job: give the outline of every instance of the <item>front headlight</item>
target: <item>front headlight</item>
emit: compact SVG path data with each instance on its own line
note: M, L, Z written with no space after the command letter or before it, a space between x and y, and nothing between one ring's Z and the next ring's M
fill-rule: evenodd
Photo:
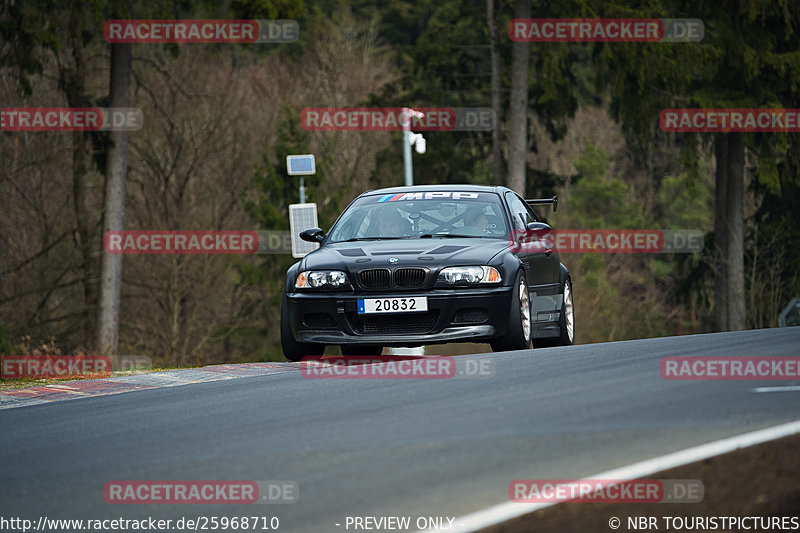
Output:
M308 271L299 273L296 279L295 287L300 289L309 288L342 288L349 287L349 281L345 272L341 271Z
M490 283L500 283L501 277L496 268L488 266L461 266L459 267L448 267L444 269L439 273L438 280L450 284L467 284Z

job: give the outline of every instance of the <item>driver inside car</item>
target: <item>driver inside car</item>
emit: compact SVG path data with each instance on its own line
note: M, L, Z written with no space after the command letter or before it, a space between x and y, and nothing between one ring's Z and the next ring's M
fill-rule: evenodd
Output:
M411 228L410 222L402 217L400 213L395 207L383 209L379 215L379 220L378 229L381 237L395 237L408 236Z
M470 234L478 235L486 233L489 223L482 207L474 207L467 211L463 218L464 222L464 226L463 231Z

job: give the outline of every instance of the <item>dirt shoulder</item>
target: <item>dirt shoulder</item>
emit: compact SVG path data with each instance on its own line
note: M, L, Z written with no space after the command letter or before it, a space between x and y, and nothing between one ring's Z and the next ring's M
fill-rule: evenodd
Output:
M589 532L674 531L685 533L690 531L747 532L765 531L753 521L744 523L742 528L724 528L719 520L716 525L694 521L690 517L796 517L794 522L788 522L789 529L800 531L800 434L739 450L648 476L647 479L698 479L704 484L704 498L700 503L640 503L614 504L586 503L559 504L483 530L484 533L525 533L532 532L585 533ZM655 526L635 528L629 526L628 517L656 517ZM609 524L613 517L620 519L620 526L614 530ZM770 531L782 531L774 526Z

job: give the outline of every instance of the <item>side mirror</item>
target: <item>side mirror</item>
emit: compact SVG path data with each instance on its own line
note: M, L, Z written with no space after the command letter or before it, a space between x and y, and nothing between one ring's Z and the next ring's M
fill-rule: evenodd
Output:
M303 240L308 242L317 243L321 243L323 239L324 241L325 235L321 228L309 228L300 232L299 237Z
M552 227L547 224L542 222L531 222L526 225L526 237L535 237L537 241L552 231Z
M530 232L551 231L552 227L547 224L542 222L531 222L526 225L526 229Z
M533 237L534 242L537 242L537 244L544 247L544 252L549 255L553 252L552 235L551 236L552 229L550 225L542 222L531 222L526 225L526 232L528 236Z

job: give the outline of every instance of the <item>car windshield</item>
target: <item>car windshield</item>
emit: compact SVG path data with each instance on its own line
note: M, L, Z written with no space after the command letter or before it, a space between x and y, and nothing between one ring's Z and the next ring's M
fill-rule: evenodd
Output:
M339 242L353 240L366 240L450 237L460 236L492 238L507 238L508 231L499 197L495 193L421 192L390 195L372 195L359 198L345 211L330 232L330 242Z

